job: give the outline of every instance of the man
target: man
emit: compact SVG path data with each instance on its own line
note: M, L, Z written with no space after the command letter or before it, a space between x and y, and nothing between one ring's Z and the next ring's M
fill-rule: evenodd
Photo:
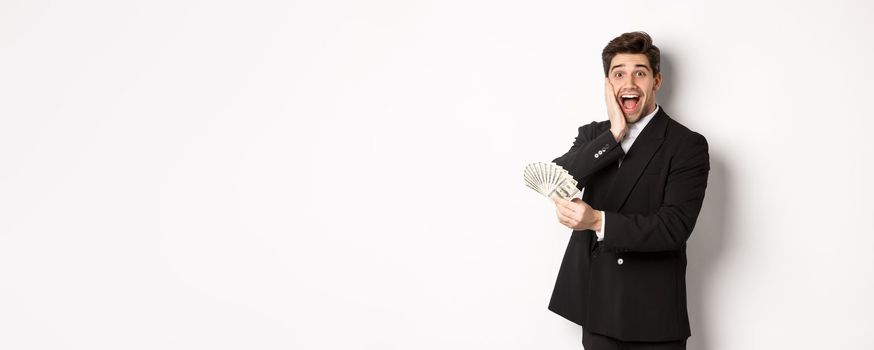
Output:
M659 69L660 51L645 32L624 33L610 42L602 52L605 76L605 99L609 120L582 125L570 151L553 161L569 171L584 189L582 199L566 200L554 198L559 222L573 230L558 275L549 306L550 310L582 326L585 350L614 349L685 349L686 340L690 335L685 289L686 242L692 231L703 202L709 170L708 146L705 138L674 121L655 101L662 79Z

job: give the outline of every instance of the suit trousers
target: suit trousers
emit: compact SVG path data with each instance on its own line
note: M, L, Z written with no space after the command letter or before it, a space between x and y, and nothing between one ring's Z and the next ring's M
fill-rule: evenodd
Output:
M657 342L632 342L624 341L598 334L589 332L584 329L583 334L582 343L585 350L686 350L686 339L677 341Z

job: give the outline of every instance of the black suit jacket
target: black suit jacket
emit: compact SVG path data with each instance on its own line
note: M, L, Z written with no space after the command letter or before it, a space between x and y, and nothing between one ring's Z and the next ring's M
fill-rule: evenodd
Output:
M685 287L686 243L694 227L704 198L709 170L708 144L705 138L672 120L661 107L625 154L609 130L610 121L594 122L579 128L579 133L570 151L553 161L569 171L584 189L583 200L594 208L606 212L605 240L598 242L593 230L573 231L562 262L549 306L550 310L582 326L588 331L627 341L664 341L685 339L690 336Z

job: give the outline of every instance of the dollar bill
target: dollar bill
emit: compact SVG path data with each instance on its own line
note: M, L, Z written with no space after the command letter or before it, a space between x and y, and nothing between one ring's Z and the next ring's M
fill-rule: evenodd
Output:
M550 197L554 195L567 200L577 197L581 193L577 186L578 182L574 180L572 175L560 166L554 163L545 163L539 162L527 165L523 171L523 179L526 186L547 197Z

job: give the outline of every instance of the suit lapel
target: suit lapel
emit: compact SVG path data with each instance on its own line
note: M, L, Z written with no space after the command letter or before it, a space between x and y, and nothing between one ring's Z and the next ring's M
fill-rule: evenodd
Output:
M622 206L645 168L646 168L653 156L660 147L664 139L664 136L669 117L660 106L659 112L653 117L634 142L622 161L617 173L608 191L603 210L618 211Z

